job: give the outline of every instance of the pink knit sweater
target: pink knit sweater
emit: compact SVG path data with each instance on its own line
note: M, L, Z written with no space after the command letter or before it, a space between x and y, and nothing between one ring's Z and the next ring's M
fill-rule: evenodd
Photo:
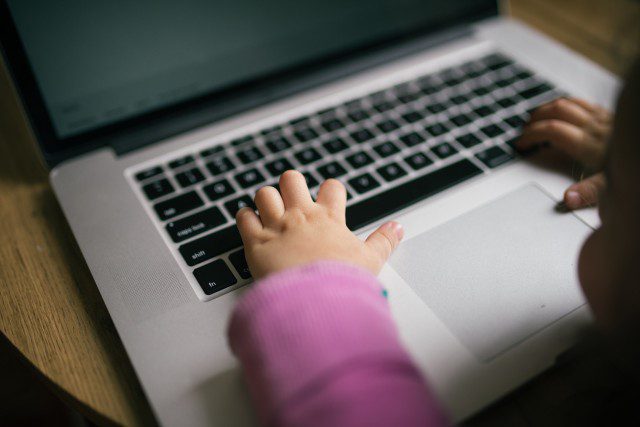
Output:
M420 373L401 344L382 288L376 277L362 269L341 263L324 261L274 274L258 282L243 296L233 312L228 330L231 349L242 364L252 397L262 424L266 426L408 426L439 426L445 424L445 419Z

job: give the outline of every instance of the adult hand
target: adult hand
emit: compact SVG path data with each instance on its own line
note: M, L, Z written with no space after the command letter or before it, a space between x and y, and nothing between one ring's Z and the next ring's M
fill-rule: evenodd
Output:
M570 209L576 209L596 205L606 182L603 170L605 162L607 142L611 132L612 124L611 114L602 108L591 104L583 100L570 98L559 98L536 109L531 115L530 121L523 129L522 135L516 143L516 147L523 150L530 149L544 142L549 143L551 148L564 153L581 164L585 169L588 176L567 188L564 195L565 205Z

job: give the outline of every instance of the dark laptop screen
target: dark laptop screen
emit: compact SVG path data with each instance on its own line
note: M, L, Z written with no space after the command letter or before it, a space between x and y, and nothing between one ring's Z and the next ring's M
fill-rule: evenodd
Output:
M452 21L486 2L475 0L336 0L311 1L289 0L236 0L230 1L184 0L88 1L9 0L8 5L57 136L62 139L189 99L310 61L443 21Z

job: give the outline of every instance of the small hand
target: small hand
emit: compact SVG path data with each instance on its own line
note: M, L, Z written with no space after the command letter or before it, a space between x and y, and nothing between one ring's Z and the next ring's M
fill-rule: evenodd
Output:
M273 187L263 187L256 193L255 202L258 209L259 216L250 208L243 208L236 214L237 224L241 234L248 264L254 278L258 279L272 273L321 260L335 260L353 264L366 268L374 274L378 273L403 236L403 230L399 223L391 222L385 223L370 235L364 242L359 239L347 228L345 216L346 204L346 188L336 179L329 179L320 186L316 203L312 200L303 175L293 170L284 173L280 179L280 193Z
M536 109L532 114L529 122L523 129L522 135L516 144L517 148L525 150L541 144L543 142L548 142L552 148L564 153L581 164L591 175L568 187L564 195L564 204L571 209L577 209L597 204L599 197L605 185L605 177L603 171L605 162L607 141L611 132L612 122L611 115L602 108L591 104L583 100L570 98L559 98Z

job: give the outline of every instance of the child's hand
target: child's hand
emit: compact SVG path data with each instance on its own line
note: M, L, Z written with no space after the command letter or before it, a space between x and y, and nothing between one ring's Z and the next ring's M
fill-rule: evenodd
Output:
M572 185L565 191L564 198L565 205L571 209L576 209L597 204L599 196L605 185L605 178L602 171L605 163L606 144L610 134L612 125L611 116L606 110L582 100L577 99L559 98L536 109L532 114L529 122L523 129L522 136L516 144L517 148L525 150L545 142L549 143L551 147L560 151L582 164L592 175Z
M236 214L237 224L241 234L248 264L254 278L258 279L271 273L321 260L337 260L361 266L377 274L403 237L403 230L399 223L391 222L385 223L374 232L363 242L348 229L345 222L346 190L340 182L331 178L321 185L316 202L312 200L303 175L293 170L284 173L280 180L280 194L274 187L263 187L256 193L255 202L259 212L259 216L250 208L243 208Z

